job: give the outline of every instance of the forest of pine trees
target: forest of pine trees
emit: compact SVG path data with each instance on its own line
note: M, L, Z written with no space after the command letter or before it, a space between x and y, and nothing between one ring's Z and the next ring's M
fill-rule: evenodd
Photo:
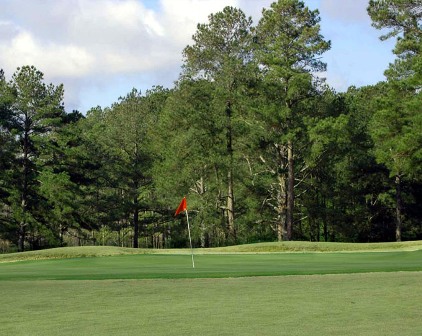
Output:
M418 0L371 0L368 9L374 27L385 33L380 39L396 38L395 60L385 72L386 81L364 87L351 87L345 92L335 92L318 75L331 65L321 62L321 55L330 49L330 43L320 34L319 11L309 9L300 0L280 0L264 10L261 20L255 25L240 8L226 7L220 12L210 15L207 23L198 25L191 44L183 50L183 65L179 79L171 89L156 86L145 92L134 89L109 107L94 107L85 113L67 112L63 103L64 85L45 84L42 71L30 65L19 67L8 82L4 73L0 71L0 251L6 252L79 245L107 245L161 248L186 247L188 243L186 220L182 214L174 218L174 212L183 197L187 198L194 247L208 247L264 241L291 240L358 242L422 240L422 107L421 8Z

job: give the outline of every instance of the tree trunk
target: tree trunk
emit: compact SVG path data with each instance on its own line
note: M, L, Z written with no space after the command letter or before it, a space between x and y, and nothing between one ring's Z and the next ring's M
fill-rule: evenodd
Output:
M18 250L19 252L23 252L24 250L24 244L26 231L25 228L26 226L24 222L22 221L19 226L18 241Z
M228 176L228 186L227 207L227 213L228 229L230 237L230 241L234 243L236 243L236 230L234 224L234 204L233 183L233 178L232 173L233 172L229 171Z
M234 199L233 176L233 157L232 136L231 114L232 114L230 101L227 101L226 111L227 119L227 150L229 157L229 165L227 179L228 177L228 189L226 209L227 213L227 226L230 243L236 243L236 231L234 221Z
M285 146L275 144L275 148L277 152L278 158L278 164L277 171L278 169L277 178L277 184L275 197L276 197L275 209L277 214L277 224L276 222L277 237L278 241L288 240L287 229L286 213L287 199L287 193L286 174L284 173L285 167Z
M277 227L277 237L279 241L287 240L286 211L286 179L284 174L280 174L278 177L278 181L277 204L277 212L278 216Z
M138 163L140 162L139 157L138 144L139 143L135 142L134 155L135 161L134 172L135 174L133 178L133 190L134 194L133 203L134 207L133 210L133 223L134 231L133 244L133 248L138 248L139 246L138 239L139 241L139 211L138 192L140 184L139 182L138 175L137 175L139 171ZM135 129L137 133L137 128L135 128Z
M24 134L23 145L23 175L21 201L21 215L22 217L19 225L18 240L18 248L19 252L24 252L24 247L26 232L27 221L28 199L28 190L29 168L29 156L30 146L29 133L30 129L27 121L26 121Z
M401 179L400 175L397 175L395 179L396 193L396 226L395 237L397 242L400 242L401 240L402 217L402 206L401 185Z
M138 248L139 246L138 242L139 234L139 211L137 194L134 198L133 202L134 202L133 221L134 232L133 241L133 248Z
M285 240L291 240L292 238L293 219L294 203L294 168L293 149L293 145L291 140L289 140L287 148L288 160L288 171L287 194L287 203L286 216L287 236Z

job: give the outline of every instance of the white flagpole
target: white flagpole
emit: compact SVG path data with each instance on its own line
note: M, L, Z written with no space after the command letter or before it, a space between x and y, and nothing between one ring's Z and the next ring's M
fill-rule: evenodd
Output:
M193 252L191 236L190 229L188 213L187 208L186 211L186 215L188 227L189 238L191 251L192 263L192 267L195 268Z

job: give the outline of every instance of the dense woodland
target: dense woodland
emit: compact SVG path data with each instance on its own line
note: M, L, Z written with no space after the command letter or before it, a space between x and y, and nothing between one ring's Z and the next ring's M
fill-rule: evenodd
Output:
M263 16L256 25L238 8L228 7L210 16L207 23L198 25L191 44L183 50L183 64L180 76L173 88L153 87L144 93L134 89L107 108L95 107L85 113L67 112L63 103L64 86L44 83L43 73L33 66L21 66L7 82L4 72L0 72L0 245L3 252L77 245L107 245L164 248L188 246L185 215L174 216L175 209L183 197L187 198L194 247L207 247L263 241L290 240L369 242L422 239L422 89L421 26L422 4L420 0L370 0L368 10L375 28L380 29L381 39L395 38L395 60L385 72L386 81L365 87L351 87L345 92L335 92L319 76L328 66L321 61L321 55L330 49L330 42L321 37L319 11L308 9L300 0L279 0L263 10Z

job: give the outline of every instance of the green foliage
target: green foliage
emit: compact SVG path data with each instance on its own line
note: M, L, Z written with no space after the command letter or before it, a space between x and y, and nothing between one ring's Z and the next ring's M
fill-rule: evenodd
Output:
M404 98L405 92L396 90L390 87L386 89L378 101L377 110L373 117L371 127L372 132L371 134L376 144L375 153L379 162L385 164L389 170L391 176L401 175L404 174L410 177L420 178L422 174L421 168L422 164L421 158L422 138L421 132L422 120L419 108L422 101L422 97L421 93Z
M376 154L378 161L386 165L390 172L391 176L399 176L404 175L408 177L420 179L421 156L422 138L420 134L421 124L420 106L422 101L421 53L422 37L421 30L422 26L420 6L418 1L410 1L395 0L391 1L370 1L368 11L373 21L373 25L379 29L386 28L390 31L380 38L384 39L394 36L398 36L394 52L398 57L386 72L388 84L379 96L376 107L376 112L373 118L372 136L376 144Z
M33 248L44 244L40 241L42 235L37 234L41 231L49 231L44 225L44 213L39 210L43 208L43 201L39 194L39 175L43 168L48 164L48 160L57 130L63 120L64 113L62 104L63 94L63 85L56 87L52 84L47 85L43 83L43 74L32 66L23 66L14 73L10 82L6 83L2 79L1 94L3 98L2 119L2 126L7 134L13 136L9 138L11 146L16 141L10 160L13 162L4 176L4 186L5 194L3 200L3 207L11 210L7 221L15 227L18 234L16 238L20 250L25 249L25 242L29 241Z
M238 239L237 232L240 228L237 219L243 216L242 207L238 202L241 193L238 182L242 177L244 164L241 160L244 141L247 131L244 120L247 107L246 91L255 69L252 61L252 21L239 9L227 6L223 11L209 16L209 23L198 25L196 34L193 36L194 44L185 48L183 72L175 98L169 107L179 128L185 129L186 134L177 136L183 142L178 144L183 158L192 162L192 167L187 174L189 183L188 187L197 195L198 212L197 216L202 245L208 245L211 239L215 241L210 244L232 243ZM168 154L173 157L179 151L175 150ZM174 113L175 108L183 112Z
M402 226L406 223L407 219L403 212L404 206L403 184L407 181L412 180L421 181L421 150L422 146L420 106L422 101L422 94L421 90L422 84L421 70L422 58L421 54L422 34L421 6L419 1L406 1L398 0L382 1L370 1L368 12L373 20L373 24L377 29L388 28L388 33L380 38L397 37L394 53L398 56L395 62L385 72L388 82L384 91L380 92L372 122L371 134L375 144L375 153L377 161L385 165L390 170L390 176L394 178L396 223L396 239L401 240Z
M326 65L318 57L330 48L330 42L325 41L320 34L318 10L312 11L306 7L302 1L293 0L274 2L269 9L264 9L262 17L256 28L256 43L254 52L260 73L260 86L261 104L257 109L256 117L261 123L262 130L260 145L262 149L258 156L264 170L272 176L272 181L267 187L267 203L274 212L278 239L288 240L292 239L294 230L293 223L297 212L295 208L295 197L297 193L296 181L304 168L299 165L303 162L302 154L299 148L307 148L307 141L303 122L310 110L309 100L318 95L321 82L313 73L325 70Z
M361 88L352 87L345 93L335 93L317 75L327 68L320 56L331 47L320 33L319 13L298 0L279 0L264 9L262 18L255 26L241 9L228 6L219 12L209 15L208 22L198 25L191 44L184 48L182 74L172 90L156 87L143 93L134 89L107 108L94 107L84 116L77 111L65 113L62 101L63 85L44 84L43 74L32 66L19 67L9 83L0 70L0 244L21 250L70 245L109 244L120 246L170 248L187 246L187 222L183 214L174 219L174 210L183 196L187 196L194 247L209 247L287 239L359 242L390 241L394 239L418 239L422 238L420 189L422 172L421 58L420 9L417 1L387 0L370 0L368 11L376 28L387 29L382 39L395 36L397 60L385 71L387 82Z
M378 29L386 28L390 30L388 33L382 36L383 40L404 32L408 34L421 35L421 17L422 15L420 7L420 0L369 0L368 12L373 22L373 26Z

